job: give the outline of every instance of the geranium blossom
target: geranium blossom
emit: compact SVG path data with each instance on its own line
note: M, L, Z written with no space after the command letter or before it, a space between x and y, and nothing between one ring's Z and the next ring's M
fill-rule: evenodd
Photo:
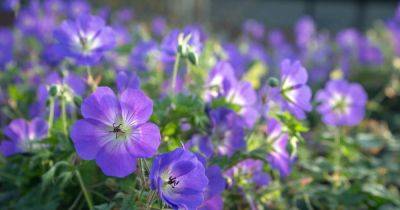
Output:
M318 91L316 96L316 100L321 103L317 108L317 110L322 116L322 121L328 125L339 126L352 126L356 125L363 119L365 111L365 107L367 100L367 95L361 85L354 83L350 83L344 80L330 80L326 85L325 89Z
M142 91L129 88L125 90L117 97L111 89L107 87L98 87L96 91L83 101L81 109L84 119L76 121L71 130L71 136L76 150L78 154L82 159L89 160L95 159L99 166L106 175L120 177L125 177L136 170L136 158L145 158L152 157L157 151L160 141L160 133L158 128L155 124L147 122L152 114L153 103Z
M182 148L179 148L174 151L157 156L154 160L150 173L151 188L159 193L161 199L174 209L195 209L201 205L204 200L204 194L206 191L209 180L206 175L205 169L202 162L200 162L196 155Z
M0 143L0 152L5 156L10 156L19 153L28 152L32 151L37 148L38 148L38 144L34 145L36 141L41 140L46 136L48 131L48 127L47 122L39 118L36 118L29 122L23 119L16 119L11 122L3 131L5 135L9 139L2 140Z

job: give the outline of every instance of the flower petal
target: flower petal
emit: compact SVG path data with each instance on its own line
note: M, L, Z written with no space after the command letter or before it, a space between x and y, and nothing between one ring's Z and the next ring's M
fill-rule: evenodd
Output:
M153 110L153 103L151 99L145 95L142 91L128 88L121 94L120 99L121 112L123 120L131 126L143 124L143 123L147 122L151 115Z
M131 137L126 143L127 148L130 153L134 156L139 158L151 157L156 153L158 148L160 144L161 137L159 129L155 124L151 123L145 123L135 128L132 132Z
M125 177L134 172L136 168L136 159L130 154L126 148L125 144L121 141L111 141L103 147L98 153L96 157L96 162L99 166L105 175L109 176L120 177L120 178Z
M85 119L83 120L79 120L72 126L71 131L71 138L74 144L76 150L79 156L83 159L87 160L91 160L95 158L99 150L107 143L112 140L113 134L108 132L107 127L103 124L97 121Z
M83 101L81 109L82 115L86 118L97 120L107 125L111 125L116 122L117 115L120 111L117 98L114 93L110 88L106 87L98 87L90 96Z

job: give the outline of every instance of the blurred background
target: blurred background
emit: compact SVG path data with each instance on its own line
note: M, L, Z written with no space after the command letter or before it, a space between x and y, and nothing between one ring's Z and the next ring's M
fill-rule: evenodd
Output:
M240 27L245 19L254 19L264 23L269 27L290 28L299 18L305 14L309 15L315 19L318 26L322 28L336 31L348 27L356 27L360 29L364 29L370 26L378 19L386 19L393 16L398 1L394 0L177 0L155 1L131 0L97 0L91 2L98 6L109 5L113 8L119 8L129 6L133 7L137 18L146 19L159 15L164 15L170 19L173 23L182 24L197 22L211 27L214 29L235 29Z
M179 25L184 25L190 23L198 23L217 31L222 29L234 33L239 30L245 19L254 19L266 24L269 28L274 28L289 29L302 16L306 14L314 18L318 27L333 31L337 31L344 28L353 27L360 29L365 29L371 26L378 19L384 20L393 16L398 1L394 0L167 0L161 1L129 0L91 0L90 2L98 8L109 7L114 9L132 7L135 13L135 17L141 20L148 20L158 15L166 16L170 22ZM0 17L0 25L6 25L12 24L12 14L5 12L1 12ZM25 4L30 1L23 0L21 4Z

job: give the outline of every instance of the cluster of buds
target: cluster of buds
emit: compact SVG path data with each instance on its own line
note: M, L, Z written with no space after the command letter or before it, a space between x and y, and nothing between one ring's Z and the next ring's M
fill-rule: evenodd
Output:
M179 56L180 56L185 59L188 59L193 65L197 65L198 61L198 56L193 46L190 45L189 42L192 36L191 34L186 35L186 36L182 33L180 33L178 37L178 50Z

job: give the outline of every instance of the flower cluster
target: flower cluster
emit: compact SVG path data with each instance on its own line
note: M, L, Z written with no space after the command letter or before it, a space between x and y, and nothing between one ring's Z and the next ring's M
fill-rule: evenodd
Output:
M88 2L81 0L68 1L52 0L23 3L9 0L4 8L15 13L15 23L12 27L0 28L0 126L4 128L1 133L0 152L5 158L0 160L0 177L4 166L14 174L16 166L21 165L20 174L26 174L27 167L34 175L14 181L21 191L12 191L9 196L20 196L26 199L40 190L24 191L42 178L42 190L50 183L61 183L54 189L61 202L50 206L62 210L71 202L71 210L85 202L89 210L94 208L93 203L109 202L101 207L120 209L131 208L148 209L166 206L175 209L262 209L266 207L289 208L273 204L284 192L291 196L294 192L303 195L306 207L324 209L319 199L309 205L306 183L294 181L302 173L312 176L318 171L324 174L315 178L324 188L349 184L354 179L344 181L340 160L345 132L362 123L367 112L368 95L359 76L363 69L378 68L391 59L391 67L400 69L400 13L383 26L387 37L382 41L392 43L391 57L387 58L385 48L377 41L380 36L373 37L353 29L342 30L332 40L328 34L319 32L311 17L303 17L295 24L293 44L280 29L269 30L261 23L251 19L244 22L241 34L235 39L219 39L207 33L201 25L188 25L182 28L173 28L164 17L155 17L150 23L137 21L132 9L113 11L108 8L92 8ZM302 160L317 159L318 165L328 164L315 155L305 156L303 152L316 145L318 152L337 151L339 157L326 174L310 166ZM398 73L390 73L390 85L383 92L395 99L399 86ZM382 186L378 185L379 192L370 186L362 191L375 191L362 199L381 195ZM319 142L335 138L337 145L331 148ZM76 192L77 198L62 198L67 191ZM22 160L26 157L33 157L28 168ZM302 184L301 189L285 190L298 183ZM349 188L332 194L353 193ZM11 210L21 204L9 203ZM364 179L371 178L364 174L358 175ZM303 202L294 197L295 203ZM372 201L367 204L375 207Z

